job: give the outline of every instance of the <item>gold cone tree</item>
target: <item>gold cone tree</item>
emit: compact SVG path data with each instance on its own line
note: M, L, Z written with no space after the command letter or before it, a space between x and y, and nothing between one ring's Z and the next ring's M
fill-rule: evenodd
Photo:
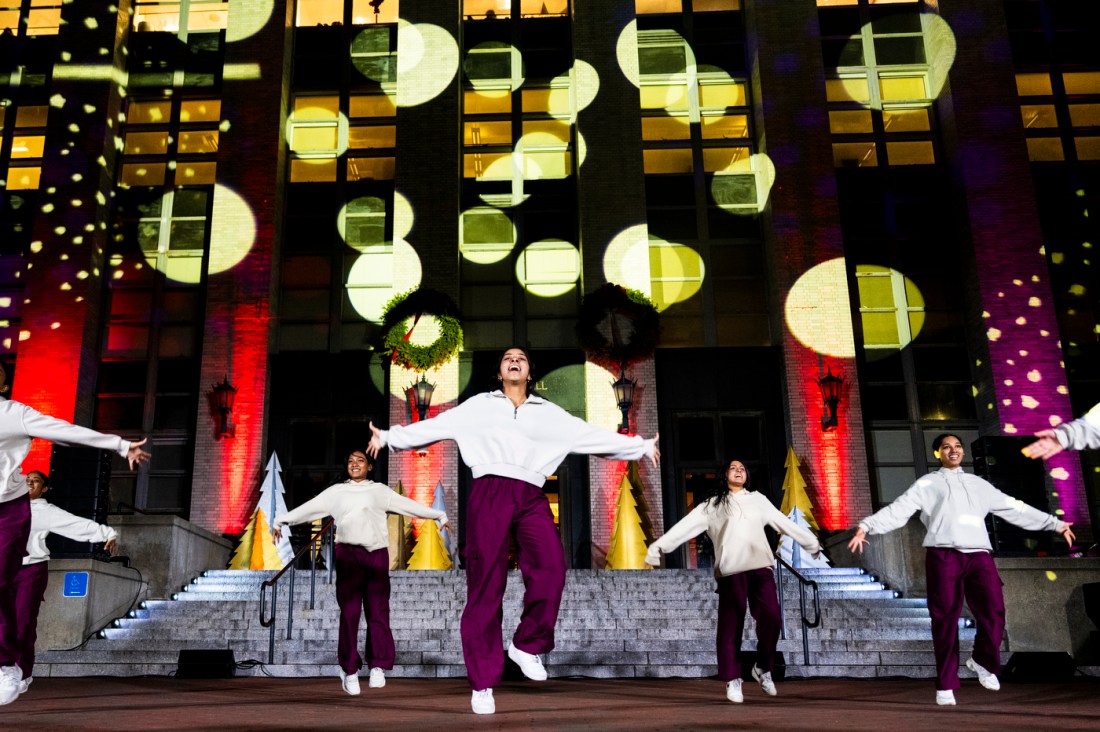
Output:
M817 534L820 528L813 514L813 505L806 491L807 484L800 472L800 462L790 446L785 462L786 473L783 484L784 495L780 510L795 523ZM789 536L782 535L780 539L779 552L780 556L791 565L797 567L829 567L829 560L822 555L816 560Z
M388 525L390 569L395 570L404 569L407 565L415 544L415 538L411 519L400 514L390 514L387 518ZM398 494L403 496L407 495L400 480L395 489Z
M446 570L451 568L452 564L446 544L436 522L432 520L427 520L422 523L420 533L416 545L408 561L407 570Z
M648 518L637 464L633 462L621 481L613 531L610 541L604 569L622 570L635 569L650 569L645 560L648 544L652 538L652 530Z

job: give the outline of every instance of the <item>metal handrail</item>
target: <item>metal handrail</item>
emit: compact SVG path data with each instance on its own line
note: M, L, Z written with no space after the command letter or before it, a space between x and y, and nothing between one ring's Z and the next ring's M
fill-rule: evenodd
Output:
M821 621L821 615L818 583L804 576L794 567L776 554L776 571L779 586L778 591L781 617L785 618L784 608L783 573L784 568L799 581L799 596L801 620L801 629L803 645L803 665L810 665L809 652L808 629L820 627ZM807 618L805 596L803 588L809 586L812 590L815 617L812 621ZM786 638L785 620L782 626L783 637Z
M311 558L310 577L310 610L315 608L315 597L316 559L325 544L325 538L327 534L331 543L331 529L334 525L334 519L330 518L305 544L284 567L273 577L260 584L260 596L259 620L262 627L270 628L269 643L269 664L274 664L275 634L275 625L278 593L277 584L284 574L293 569L301 556L317 544L317 550ZM287 618L287 640L292 639L292 635L294 608L293 603L295 579L295 573L290 571L290 581ZM270 616L265 617L267 602L267 591L269 587L274 588L272 595ZM331 584L333 557L329 556L327 563L328 569L328 580Z

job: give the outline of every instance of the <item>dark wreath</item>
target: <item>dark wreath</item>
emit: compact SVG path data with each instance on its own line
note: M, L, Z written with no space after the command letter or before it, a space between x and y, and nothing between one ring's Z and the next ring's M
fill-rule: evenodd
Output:
M611 369L623 367L651 355L656 348L658 337L659 314L653 303L644 293L612 283L607 283L583 297L576 327L576 334L580 345L589 359L598 365Z

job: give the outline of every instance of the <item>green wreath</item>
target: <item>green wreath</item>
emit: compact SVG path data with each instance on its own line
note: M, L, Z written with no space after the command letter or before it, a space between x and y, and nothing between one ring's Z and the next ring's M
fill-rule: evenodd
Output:
M395 295L386 305L383 313L382 334L382 350L391 354L392 362L420 372L442 365L452 359L462 346L463 332L458 316L458 308L446 294L429 288L422 288ZM424 346L415 345L409 341L409 333L422 315L430 315L438 321L441 335L432 343ZM407 325L409 318L415 319L412 328Z
M589 359L598 365L611 369L619 368L651 355L657 346L659 317L655 304L643 293L612 283L607 283L583 297L575 333L580 345ZM610 340L600 329L600 324L610 318L612 326ZM616 317L626 319L629 325L627 332L621 332L616 326Z

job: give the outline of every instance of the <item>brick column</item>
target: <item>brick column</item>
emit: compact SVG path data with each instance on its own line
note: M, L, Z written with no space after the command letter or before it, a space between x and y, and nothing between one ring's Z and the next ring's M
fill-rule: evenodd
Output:
M220 135L216 191L214 195L207 291L206 320L200 376L200 404L196 432L190 520L211 531L233 533L241 531L255 502L267 459L266 446L269 342L274 293L277 219L282 200L285 163L285 90L283 85L270 83L270 74L282 74L288 60L292 22L277 22L289 14L286 0L275 0L273 8L235 4L229 15L228 37L239 37L258 25L251 13L273 17L257 33L227 44L224 64L259 64L265 78L252 81L227 79L223 82L222 117L229 125ZM216 437L217 418L211 388L226 376L238 389L232 420L236 425L236 437L229 439ZM239 253L230 243L254 228L255 236L247 255L236 264ZM319 378L319 374L303 374L303 378Z
M972 286L968 288L968 319L973 325L972 353L977 405L984 434L1027 435L1072 418L1053 294L1047 272L1038 207L1020 113L1003 4L998 0L939 0L941 14L955 33L957 55L949 76L950 94L943 94L939 107L945 146L965 204L964 221L973 244ZM1047 462L1055 488L1050 498L1050 508L1075 523L1075 529L1089 530L1089 514L1079 456L1064 453Z
M871 511L871 495L859 389L849 387L843 392L839 430L826 434L821 431L822 400L815 380L826 367L846 375L849 384L856 382L855 346L850 315L852 308L845 283L835 281L845 269L840 266L831 281L818 283L829 302L820 302L818 306L843 315L827 323L829 341L837 346L825 358L793 337L785 322L785 301L794 283L816 266L844 255L827 107L816 0L787 0L781 3L746 0L747 46L752 81L755 119L760 150L769 155L777 170L765 230L776 300L771 310L778 315L786 374L790 442L801 462L820 524L829 529L843 529Z

